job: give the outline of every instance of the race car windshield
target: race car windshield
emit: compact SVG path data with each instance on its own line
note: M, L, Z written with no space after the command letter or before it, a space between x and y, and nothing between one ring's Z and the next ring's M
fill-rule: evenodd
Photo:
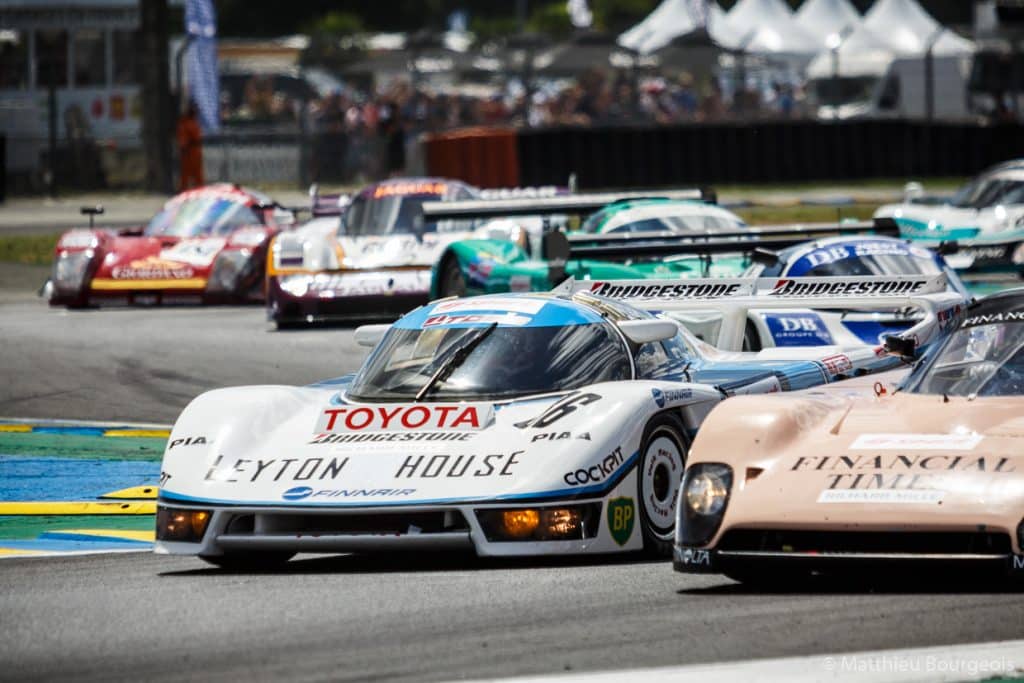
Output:
M151 220L143 233L147 236L171 236L176 237L221 236L229 234L239 227L258 224L261 222L251 208L240 202L222 197L208 196L188 199L174 204L164 209Z
M693 215L662 216L646 218L627 222L619 223L613 218L600 227L600 232L613 234L628 233L659 232L685 233L730 232L743 228L746 224L741 221L718 215Z
M1004 179L993 179L989 178L976 181L961 188L954 196L951 201L951 205L958 208L968 208L981 209L996 205L1005 205L1024 204L1024 181Z
M1024 396L1024 322L986 324L963 327L950 335L932 360L913 373L904 389L908 392L922 394L943 394L949 396Z
M607 322L563 326L525 327L495 326L453 370L443 383L436 384L424 399L432 401L490 399L504 399L579 388L598 382L628 379L631 371L626 347ZM413 400L454 351L483 331L481 327L449 328L428 329L392 328L355 379L349 391L351 397L358 400Z
M905 253L891 253L886 254L860 255L814 266L798 275L807 276L875 276L908 275L936 275L943 271L932 257L920 257Z
M421 211L423 203L429 201L438 201L440 197L434 194L417 194L415 195L391 195L378 198L357 198L345 213L343 219L344 234L351 236L366 235L382 235L398 233L433 232L438 231L438 222L422 223Z

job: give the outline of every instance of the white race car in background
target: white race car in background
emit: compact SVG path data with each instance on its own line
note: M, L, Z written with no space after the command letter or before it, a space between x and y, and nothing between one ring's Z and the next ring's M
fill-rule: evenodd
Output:
M902 236L919 242L926 246L936 247L943 242L957 242L957 253L946 256L948 263L955 268L971 272L1007 272L1024 275L1024 160L1015 160L987 169L961 188L950 198L934 198L921 195L921 187L915 183L908 186L908 195L903 203L882 206L875 213L875 217L891 217L898 223Z
M245 567L285 561L298 552L351 552L408 549L467 549L482 555L580 554L648 550L667 554L674 533L676 496L692 439L707 413L727 396L800 389L900 366L901 359L867 346L769 349L756 353L723 352L696 339L674 321L590 292L509 294L434 301L391 324L358 328L356 339L375 348L357 374L305 387L259 386L215 390L195 398L176 421L164 455L157 516L157 553L192 554L218 565ZM644 281L651 309L714 305L726 308L721 340L735 342L748 308L765 298L741 281L717 280ZM882 294L874 279L866 278L857 304L938 306L945 293L915 297ZM820 305L828 301L807 296L791 299L792 306ZM806 284L833 287L837 280L807 278Z

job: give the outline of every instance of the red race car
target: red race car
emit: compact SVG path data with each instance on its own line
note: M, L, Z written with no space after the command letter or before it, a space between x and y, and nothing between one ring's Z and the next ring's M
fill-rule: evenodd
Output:
M96 305L238 303L262 300L266 250L272 236L292 223L291 215L267 196L236 185L216 184L190 190L171 198L146 227L119 230L92 228L84 229L74 229L62 235L56 246L52 277L47 288L50 304L77 307ZM102 209L82 209L85 214L102 213Z

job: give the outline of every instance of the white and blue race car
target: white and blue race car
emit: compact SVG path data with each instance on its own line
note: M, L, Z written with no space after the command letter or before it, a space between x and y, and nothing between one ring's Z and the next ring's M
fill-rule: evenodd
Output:
M875 217L891 217L898 223L902 236L933 248L943 242L956 242L959 250L949 256L950 265L960 270L975 273L1010 273L1024 275L1024 160L1015 160L987 169L962 187L950 198L919 197L920 186L916 184L903 203L882 206L875 213Z
M833 277L854 278L868 276L914 276L928 280L934 290L940 274L946 291L959 295L964 306L974 298L957 274L940 253L895 237L862 235L858 236L840 236L810 241L774 253L761 251L753 256L756 262L744 272L745 277L778 278ZM843 308L840 301L837 305L815 310L789 310L753 309L749 312L744 349L751 350L774 346L782 347L864 343L874 345L881 344L886 336L903 334L921 320L919 312L905 309L856 311Z
M648 550L667 554L673 537L677 493L693 437L710 410L728 396L801 389L899 366L903 360L868 346L766 349L756 353L724 352L698 340L675 321L624 302L573 289L571 281L558 292L443 299L420 307L393 324L359 327L356 339L375 347L357 374L308 386L257 386L213 390L193 400L174 425L163 460L157 516L157 553L196 555L216 565L246 567L284 562L296 553L463 549L485 556L599 553ZM769 295L781 305L816 305L822 300L804 291L758 293L751 281L710 280L643 281L652 308L724 306L723 339L735 334L749 307ZM950 293L907 294L905 285L885 279L805 279L800 286L847 290L850 306L920 306L934 327L935 313L949 303Z

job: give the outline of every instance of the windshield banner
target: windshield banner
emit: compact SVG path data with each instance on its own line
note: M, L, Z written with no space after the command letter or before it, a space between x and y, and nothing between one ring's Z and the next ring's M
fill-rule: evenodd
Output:
M360 406L348 406L327 408L322 411L316 424L316 433L321 434L343 432L371 432L421 430L425 431L478 430L485 428L493 421L493 406L489 404L470 404L466 403L444 404L429 404Z

